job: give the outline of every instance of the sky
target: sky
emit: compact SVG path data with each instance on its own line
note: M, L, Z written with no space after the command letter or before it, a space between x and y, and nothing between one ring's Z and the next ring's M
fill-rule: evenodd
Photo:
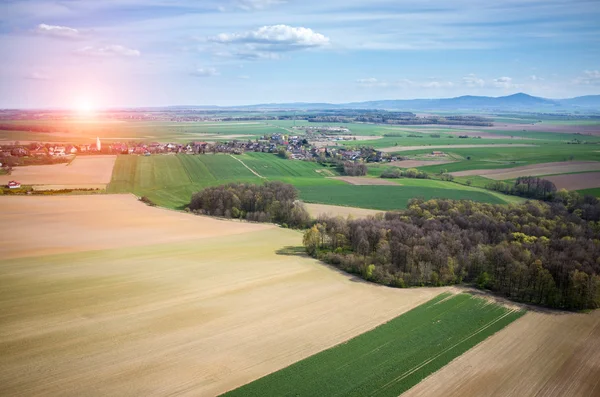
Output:
M229 105L295 102L322 102L339 103L370 100L453 97L463 95L501 96L521 92L553 99L600 93L600 1L568 0L456 0L367 0L100 0L0 0L0 108L22 108L133 107L179 105Z

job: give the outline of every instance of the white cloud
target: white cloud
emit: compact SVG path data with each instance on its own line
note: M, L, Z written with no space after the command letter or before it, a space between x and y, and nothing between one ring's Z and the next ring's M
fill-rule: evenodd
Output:
M35 71L25 76L25 79L34 80L49 80L50 78L50 76L44 73L40 72L35 72Z
M430 89L449 88L454 86L454 83L449 81L446 82L442 81L438 81L434 79L430 79L429 81L423 82L414 81L409 79L402 79L389 82L390 81L380 80L372 77L370 78L359 79L355 82L362 87L369 88L378 87L383 88L387 87L392 88L419 88Z
M224 44L248 44L249 48L267 51L286 51L325 46L329 44L329 38L308 28L302 27L295 27L284 25L274 25L272 26L264 26L256 30L239 33L223 33L211 38L211 41Z
M203 68L199 68L195 70L192 74L199 77L208 77L217 76L220 74L216 68L210 67L207 67Z
M250 77L246 75L241 75L237 77L239 79L246 80L250 79Z
M374 87L385 87L389 86L389 83L385 81L379 81L378 79L374 78L370 78L358 79L357 78L356 83L363 87L369 87L367 88Z
M500 77L493 80L493 83L495 87L502 88L511 88L516 86L516 85L512 83L512 78L504 76L505 77Z
M126 57L136 57L140 56L140 51L133 49L128 48L120 45L108 45L100 47L88 46L75 50L75 53L79 55L99 57L113 57L117 56Z
M584 85L600 85L600 70L585 70L581 76L577 77L574 81L575 84Z
M468 87L474 88L477 87L482 87L485 85L485 81L483 79L479 78L474 74L470 74L462 78L462 84Z
M530 78L529 79L533 81L542 81L545 79L536 75L532 75L528 77Z
M72 39L80 37L80 32L76 29L64 26L51 25L43 24L39 24L35 30L36 33L50 37Z
M241 9L248 11L257 10L261 10L277 5L285 3L287 1L277 0L234 0L234 6Z

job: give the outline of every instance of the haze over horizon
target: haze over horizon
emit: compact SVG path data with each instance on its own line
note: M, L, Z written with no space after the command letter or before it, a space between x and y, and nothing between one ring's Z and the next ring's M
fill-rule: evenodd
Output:
M180 105L215 105L226 106L264 103L319 102L341 103L387 99L444 98L465 95L501 96L521 92L547 98L563 98L600 93L600 9L596 1L504 1L488 4L467 0L451 3L433 0L424 4L401 1L354 1L240 0L195 2L188 0L109 0L100 2L33 0L18 1L8 0L0 4L0 47L5 60L0 65L1 108L88 107L134 107Z

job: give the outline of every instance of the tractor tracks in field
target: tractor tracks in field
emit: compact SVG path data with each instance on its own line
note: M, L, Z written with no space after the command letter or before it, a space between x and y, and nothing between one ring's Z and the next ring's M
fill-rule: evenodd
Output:
M258 177L262 179L266 179L266 177L262 176L252 169L241 160L230 154L231 157L238 161L246 168L251 172Z

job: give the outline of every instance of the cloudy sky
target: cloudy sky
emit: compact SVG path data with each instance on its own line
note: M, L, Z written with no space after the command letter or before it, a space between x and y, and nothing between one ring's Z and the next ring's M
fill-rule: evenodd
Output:
M366 0L96 0L1 0L0 5L0 107L73 107L85 102L95 106L228 105L276 102L343 102L382 99L429 98L469 95L504 95L522 91L534 95L557 98L600 93L600 1L512 0L485 1L477 0Z

